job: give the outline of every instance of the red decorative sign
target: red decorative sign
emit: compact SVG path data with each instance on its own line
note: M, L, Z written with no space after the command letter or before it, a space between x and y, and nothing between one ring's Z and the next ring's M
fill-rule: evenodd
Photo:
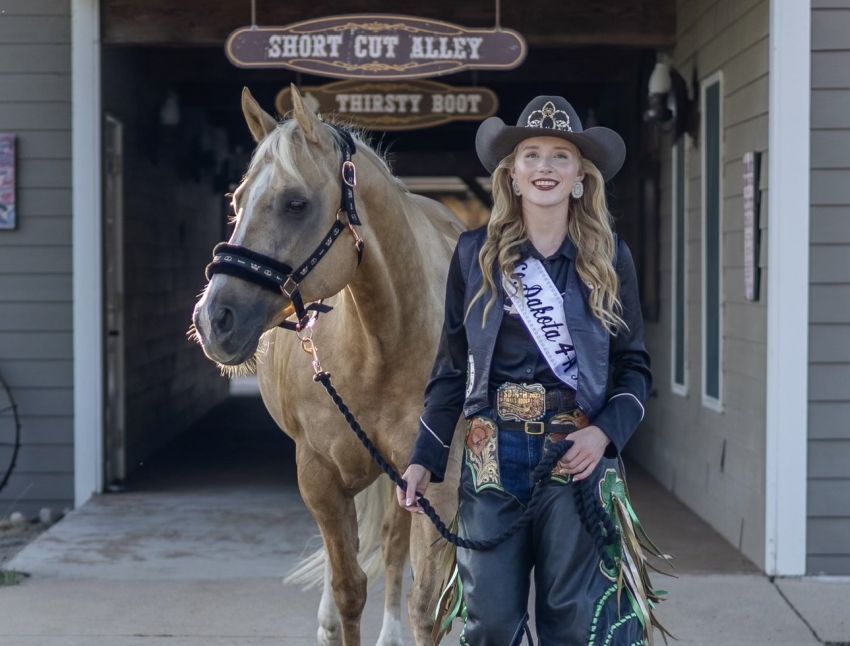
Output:
M344 80L318 86L300 88L305 104L313 111L324 114L333 114L362 127L387 131L409 130L431 127L458 120L481 120L494 114L498 107L498 100L494 92L486 88L474 87L458 87L434 81L418 80L396 82ZM277 96L275 104L278 113L285 114L293 108L290 88L285 88Z
M304 21L281 27L243 27L231 33L226 42L226 54L233 64L240 67L280 67L315 75L349 79L406 79L438 76L470 69L511 69L520 65L527 53L527 45L521 35L514 30L472 29L441 21L392 14L365 14L334 16Z
M15 134L0 134L0 230L11 230L16 228L15 160Z

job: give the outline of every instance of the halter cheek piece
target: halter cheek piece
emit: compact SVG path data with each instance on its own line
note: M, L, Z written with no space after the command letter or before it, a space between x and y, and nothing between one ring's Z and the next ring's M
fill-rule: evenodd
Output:
M207 265L205 274L208 280L218 272L237 277L289 298L295 308L297 322L285 321L279 326L291 330L300 331L308 324L311 312L320 313L330 311L331 307L320 303L311 303L305 307L299 288L301 283L318 264L342 232L347 228L353 237L358 256L358 267L363 259L364 242L354 227L362 225L355 208L354 189L356 185L356 168L351 158L356 152L355 142L349 132L331 124L327 124L340 135L344 143L341 152L341 198L335 221L321 243L305 261L294 270L288 265L244 247L223 242L214 247L212 262ZM346 222L342 217L345 213Z

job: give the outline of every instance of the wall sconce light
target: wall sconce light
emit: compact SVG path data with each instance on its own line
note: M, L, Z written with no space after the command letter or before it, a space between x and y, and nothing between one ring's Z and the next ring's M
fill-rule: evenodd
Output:
M672 66L669 54L658 53L656 63L648 82L648 106L643 115L643 121L658 125L662 130L674 133L674 140L678 140L686 132L694 139L697 133L699 120L697 100L689 99L687 85L684 79Z

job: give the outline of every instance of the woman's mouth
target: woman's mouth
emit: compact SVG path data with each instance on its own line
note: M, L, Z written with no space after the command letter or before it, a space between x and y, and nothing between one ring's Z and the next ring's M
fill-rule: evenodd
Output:
M551 190L557 186L559 182L552 180L547 180L541 179L532 181L532 185L539 190L547 191Z

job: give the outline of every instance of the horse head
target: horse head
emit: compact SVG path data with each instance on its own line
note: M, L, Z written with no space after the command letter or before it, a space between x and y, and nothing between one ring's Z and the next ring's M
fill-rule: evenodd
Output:
M254 356L263 333L277 326L294 311L298 296L284 285L277 286L251 280L251 259L265 259L261 272L275 266L281 271L311 265L298 284L300 297L306 302L327 298L343 289L357 268L360 251L347 238L336 244L326 244L329 230L337 234L350 224L341 208L341 154L347 144L338 131L322 121L304 105L301 96L293 84L292 93L294 108L291 117L279 123L262 109L246 88L242 95L243 114L257 145L244 179L231 197L236 226L225 248L245 251L240 261L244 267L212 275L192 315L197 338L208 357L222 365L234 366L242 364ZM326 246L319 262L313 262L314 251Z

